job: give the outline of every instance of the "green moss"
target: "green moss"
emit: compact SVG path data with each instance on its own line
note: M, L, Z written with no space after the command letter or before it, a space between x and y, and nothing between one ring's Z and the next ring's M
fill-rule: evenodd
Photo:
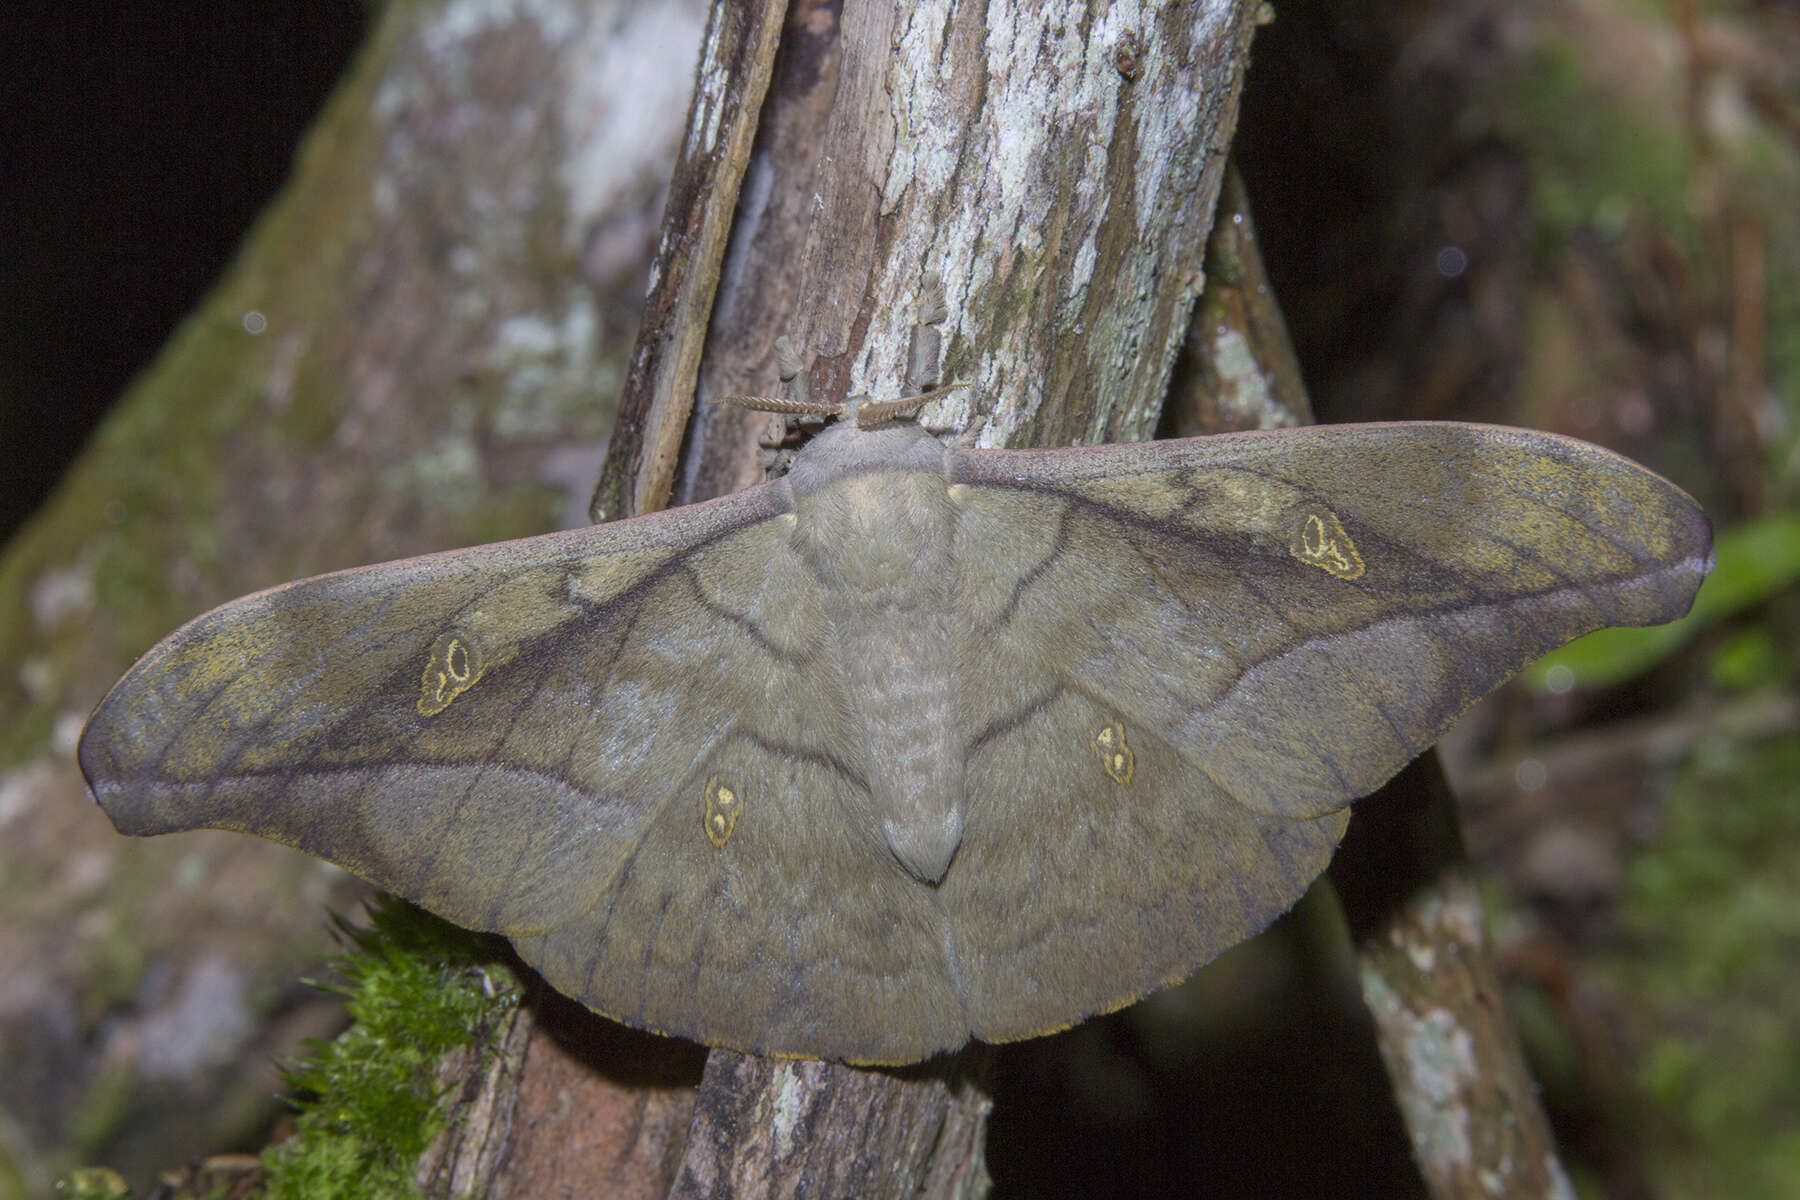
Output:
M516 990L494 964L499 942L459 929L399 901L373 904L369 928L342 927L350 948L336 966L344 982L331 987L347 996L351 1026L334 1041L313 1044L313 1058L286 1068L290 1083L305 1096L297 1103L296 1136L264 1152L268 1197L308 1200L417 1196L411 1173L418 1157L446 1125L432 1073L447 1052L479 1042L516 1003Z
M71 1115L66 1123L65 1138L70 1151L77 1160L93 1158L134 1114L133 1103L138 1087L138 1077L133 1065L126 1063L117 1063L107 1067L83 1092L80 1105Z
M1664 836L1635 862L1629 876L1623 918L1634 952L1613 965L1619 992L1645 1006L1640 1022L1650 1041L1640 1048L1639 1081L1679 1133L1653 1147L1668 1196L1784 1197L1800 1194L1800 1007L1791 1001L1800 991L1800 901L1793 886L1800 873L1800 741L1792 736L1755 746L1724 744L1708 748L1681 778L1669 801Z

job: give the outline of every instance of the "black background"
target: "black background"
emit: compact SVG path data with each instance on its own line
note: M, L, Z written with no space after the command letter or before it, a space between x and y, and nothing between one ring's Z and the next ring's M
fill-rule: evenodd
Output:
M220 274L256 216L285 180L297 144L363 36L364 8L357 0L231 0L224 2L10 0L0 8L0 438L7 468L0 476L0 539L8 538L45 496L90 430Z

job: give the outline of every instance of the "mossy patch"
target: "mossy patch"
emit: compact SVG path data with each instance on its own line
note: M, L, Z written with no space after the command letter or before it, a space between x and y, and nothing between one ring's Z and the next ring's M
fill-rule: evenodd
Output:
M286 1068L290 1083L298 1093L295 1136L264 1151L268 1196L298 1200L407 1197L419 1194L411 1174L417 1159L448 1123L432 1074L445 1053L483 1041L516 1005L517 987L498 961L500 942L450 925L400 901L388 899L372 904L368 928L342 925L348 952L335 964L342 981L328 986L345 994L352 1025L335 1040L313 1044L313 1058Z

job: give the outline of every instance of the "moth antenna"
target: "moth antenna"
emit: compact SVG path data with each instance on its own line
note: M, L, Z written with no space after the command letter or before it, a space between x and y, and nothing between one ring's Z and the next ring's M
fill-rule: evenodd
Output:
M924 393L882 401L864 400L855 406L856 422L860 428L869 428L895 418L913 414L924 405L958 389L971 386L968 381L957 381Z
M710 402L717 404L726 404L754 411L792 415L811 415L830 417L841 415L844 411L843 404L809 399L799 400L795 398L741 395L729 395L715 398Z

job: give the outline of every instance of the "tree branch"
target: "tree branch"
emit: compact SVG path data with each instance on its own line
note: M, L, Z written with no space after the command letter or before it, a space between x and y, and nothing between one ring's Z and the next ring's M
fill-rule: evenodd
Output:
M662 254L679 253L678 221L694 227L698 210L737 213L698 371L700 397L774 391L775 339L786 334L810 363L813 394L834 401L862 391L886 399L905 388L906 349L928 271L942 278L948 303L946 376L975 383L933 406L932 424L976 431L985 445L1140 439L1152 430L1202 276L1202 257L1246 62L1252 5L1161 6L1128 28L1104 5L1077 12L1057 3L1021 4L1001 14L990 5L882 2L794 6L782 35L741 193L679 181ZM984 1185L980 1148L988 1104L979 1086L983 1050L909 1072L873 1072L829 1064L776 1063L715 1050L707 1067L675 1192L750 1194L963 1194ZM756 438L764 420L736 408L706 407L694 414L676 498L686 503L757 482ZM663 421L671 411L647 368L628 387L621 426ZM683 333L654 322L641 339L638 363ZM719 69L752 73L758 65L735 59ZM614 479L602 490L629 495L634 485ZM690 304L683 320L704 319L703 305ZM752 85L716 84L748 96Z

